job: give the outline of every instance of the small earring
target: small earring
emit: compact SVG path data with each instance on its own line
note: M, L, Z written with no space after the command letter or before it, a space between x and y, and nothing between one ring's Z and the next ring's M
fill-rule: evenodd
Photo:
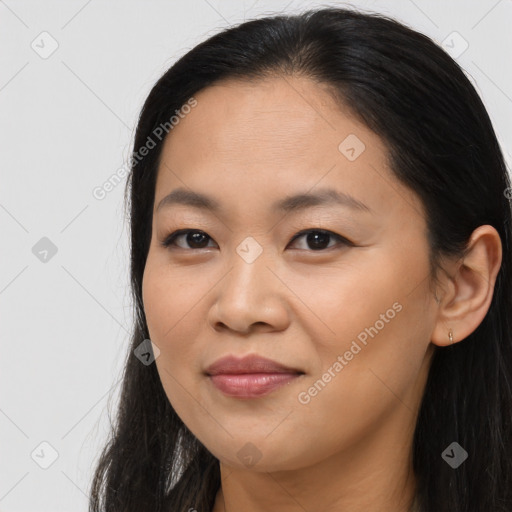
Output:
M450 328L449 335L449 340L452 345L453 343L453 334L451 329Z
M434 298L437 304L439 305L441 301L437 296L437 293L434 293Z

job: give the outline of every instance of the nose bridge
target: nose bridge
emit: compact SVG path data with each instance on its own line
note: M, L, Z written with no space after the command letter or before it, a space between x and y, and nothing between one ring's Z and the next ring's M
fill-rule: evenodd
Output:
M282 287L271 270L271 255L269 250L264 250L263 246L253 237L248 236L239 244L228 258L227 264L230 270L219 284L212 320L214 324L220 322L235 330L246 331L254 323L264 323L280 329L286 324L287 312L281 295Z
M229 263L231 270L227 276L227 286L224 291L228 293L234 293L237 298L239 303L247 302L249 307L253 307L262 300L267 293L274 293L271 281L272 274L267 267L270 263L269 257L270 253L269 249L264 250L263 246L252 236L248 236L238 244L234 252L229 259Z

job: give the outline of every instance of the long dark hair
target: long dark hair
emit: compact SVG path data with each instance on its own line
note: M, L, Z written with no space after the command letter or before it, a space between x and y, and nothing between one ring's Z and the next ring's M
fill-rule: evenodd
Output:
M124 373L118 413L108 442L101 453L91 486L90 512L190 511L210 512L220 484L219 461L203 446L178 417L165 394L155 364L143 365L132 351L149 336L142 303L142 279L151 237L156 176L164 137L155 137L159 127L168 126L170 117L201 90L224 78L253 79L274 75L300 75L331 86L338 100L387 143L393 174L421 198L427 218L432 280L436 278L442 255L462 256L472 231L484 223L494 226L502 240L503 256L490 309L478 328L465 341L444 347L436 347L417 422L413 448L413 464L417 482L416 500L422 512L510 512L512 508L512 356L511 207L504 191L510 190L510 178L493 128L482 101L459 65L429 38L385 16L329 7L291 15L279 15L252 20L224 30L203 42L179 59L155 84L143 106L137 127L127 189L131 231L131 283L135 321ZM455 471L441 457L443 450L456 440L470 455ZM149 137L157 144L141 158L138 150L148 144Z

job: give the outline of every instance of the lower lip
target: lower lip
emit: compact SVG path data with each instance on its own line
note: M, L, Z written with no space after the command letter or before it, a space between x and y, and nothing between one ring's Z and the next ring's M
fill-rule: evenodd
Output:
M254 398L266 395L297 378L301 374L279 373L257 373L253 374L221 374L210 376L211 381L215 387L228 396L240 398Z

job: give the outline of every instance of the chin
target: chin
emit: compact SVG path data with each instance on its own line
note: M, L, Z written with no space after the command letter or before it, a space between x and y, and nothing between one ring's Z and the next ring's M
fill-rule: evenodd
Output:
M260 438L253 437L251 442L247 437L230 439L223 445L209 446L205 444L206 448L224 465L241 470L246 470L258 472L270 472L296 470L315 462L310 460L311 454L307 452L311 447L305 447L303 452L291 438L287 443L277 437L270 441L267 430Z

